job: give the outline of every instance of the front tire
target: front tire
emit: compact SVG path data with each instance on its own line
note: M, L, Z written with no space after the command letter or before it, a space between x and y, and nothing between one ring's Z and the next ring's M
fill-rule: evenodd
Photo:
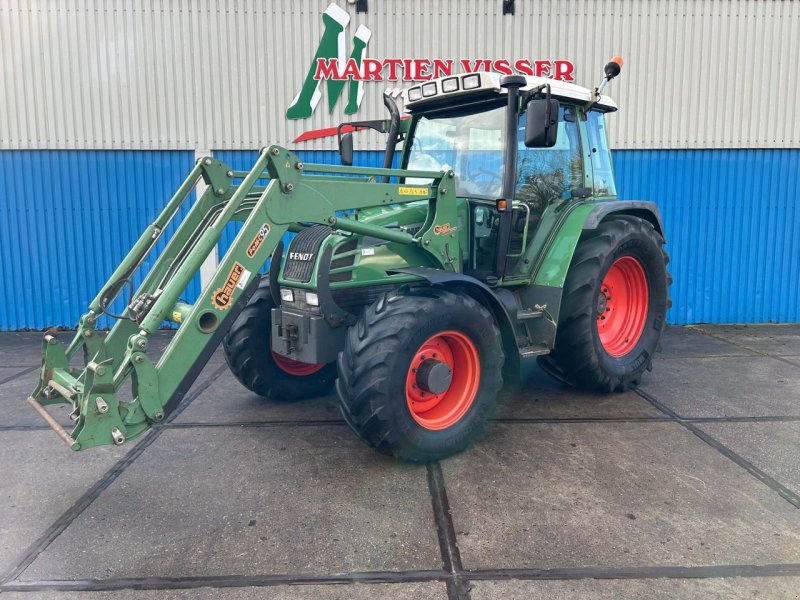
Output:
M671 280L666 269L669 258L663 247L664 239L647 220L621 214L602 222L595 230L584 232L573 257L564 287L558 330L553 353L538 360L542 368L556 378L581 389L601 391L622 391L638 383L644 370L652 368L652 358L657 349L666 321L666 312L669 306L668 287Z
M291 402L326 394L331 390L336 377L336 363L322 364L310 364L292 360L271 351L271 310L274 305L269 289L268 278L263 277L258 288L236 320L223 341L224 355L231 371L241 384L258 395L286 402Z
M463 450L482 433L486 420L493 411L502 382L503 354L500 335L491 312L470 296L435 288L419 288L390 296L385 295L367 309L356 324L348 332L343 351L339 354L337 389L343 416L356 434L380 452L414 462L426 462L446 457Z

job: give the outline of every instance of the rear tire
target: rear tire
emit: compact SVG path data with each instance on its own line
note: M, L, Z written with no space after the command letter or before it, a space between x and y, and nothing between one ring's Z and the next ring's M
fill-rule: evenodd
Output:
M344 349L339 355L337 389L343 416L356 434L380 452L414 462L426 462L446 457L463 450L482 433L486 420L493 411L502 382L503 353L500 335L491 313L470 296L429 287L410 290L389 296L385 295L369 307L347 334Z
M313 365L292 360L271 352L271 310L274 305L269 289L268 278L263 277L258 288L236 320L223 341L224 355L231 371L242 385L260 396L269 397L280 401L291 402L326 394L332 389L336 376L335 362L324 365Z
M573 257L564 287L558 330L553 353L538 360L542 368L555 378L582 389L604 391L623 391L632 385L637 385L644 370L652 369L652 358L657 349L666 321L666 312L669 306L668 289L671 279L665 268L670 259L663 249L664 239L648 221L633 216L622 215L609 218L593 230L584 232Z

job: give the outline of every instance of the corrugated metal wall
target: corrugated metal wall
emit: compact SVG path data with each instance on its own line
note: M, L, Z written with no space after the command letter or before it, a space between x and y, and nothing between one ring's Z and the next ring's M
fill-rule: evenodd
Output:
M0 155L0 304L0 329L9 330L29 328L40 329L55 325L72 327L146 226L154 219L194 165L194 153L182 151L127 151L105 152L77 151L2 151ZM186 290L191 300L199 291L199 279ZM118 302L112 309L120 313L122 306ZM163 242L158 242L157 251L163 248ZM167 231L167 236L174 228L174 223Z
M675 324L706 322L800 322L800 257L800 150L790 150L740 150L648 151L622 150L613 152L619 198L652 200L658 204L668 237L667 249L671 257L670 271L676 276L671 291L673 305L668 315L669 322ZM238 168L248 168L257 158L257 151L229 151L214 153L220 160ZM338 155L333 151L299 152L303 162L338 163ZM383 153L374 151L355 153L355 165L382 166Z
M0 44L4 84L0 93L0 148L251 149L270 143L288 144L303 130L333 125L344 119L341 100L334 115L327 114L324 97L312 120L287 122L283 115L302 84L322 33L321 15L329 0L134 0L124 3L101 0L5 0L0 3ZM617 148L798 147L800 139L800 7L800 2L764 0L517 0L515 16L502 16L501 0L371 0L366 16L342 0L338 2L352 16L347 37L348 54L357 25L364 24L373 32L366 54L375 57L568 59L575 62L578 84L596 86L605 60L618 53L627 59L622 77L609 88L624 112L611 123ZM379 96L388 84L368 83L360 118L378 117L385 113ZM332 148L329 141L309 143L309 149Z
M656 200L662 213L672 260L669 268L675 277L671 292L673 306L668 315L669 323L684 324L703 322L725 323L800 322L800 164L800 149L772 150L618 151L614 153L616 177L620 198Z
M192 167L197 149L212 148L223 161L246 170L255 159L255 149L272 142L288 145L303 130L332 126L344 119L344 97L329 115L324 97L312 119L287 122L284 113L300 86L322 33L320 17L329 0L131 0L125 4L100 0L0 0L0 330L73 324L111 270ZM354 6L338 0L351 16L347 46L360 23L372 29L368 57L569 59L576 64L578 84L595 85L604 60L617 52L627 59L623 74L609 88L622 109L609 119L616 146L615 158L620 197L657 200L665 217L674 278L672 323L800 321L800 102L800 3L768 0L516 0L516 16L501 16L501 0L370 0L368 14L356 14ZM338 162L329 139L297 148L305 162ZM380 93L388 84L368 84L359 118L383 116ZM355 157L360 164L379 165L381 152L362 151ZM361 148L380 148L378 136L356 143ZM190 302L200 289L197 279L186 293ZM236 227L219 244L225 251Z

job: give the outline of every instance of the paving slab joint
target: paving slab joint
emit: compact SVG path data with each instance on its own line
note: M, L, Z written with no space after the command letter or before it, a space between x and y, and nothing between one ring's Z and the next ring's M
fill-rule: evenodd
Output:
M430 491L432 504L444 569L451 575L447 582L448 599L453 600L466 600L470 598L468 580L463 576L464 572L451 512L445 486L444 477L439 461L426 464L428 485Z
M708 445L749 473L755 478L766 485L773 491L796 508L800 509L800 495L779 482L749 461L695 425L690 421L681 417L648 393L636 387L635 392L644 399L652 404L658 410L671 417L675 422L691 432Z
M742 343L730 339L724 336L703 330L703 329L693 326L686 327L701 334L727 343L738 348L745 350L764 357L771 358L792 366L800 368L800 363L798 363L776 355L750 347Z
M7 383L25 375L31 372L40 368L41 366L37 365L31 367L25 368L21 371L5 378L0 381L0 385Z
M156 425L140 439L135 444L128 453L118 461L44 532L22 555L19 560L0 576L0 590L6 589L8 583L19 578L24 572L50 545L57 538L96 500L99 495L113 483L164 431L163 426ZM171 418L178 416L191 402L202 394L219 376L227 366L222 366L214 371L212 375L191 394L172 413Z

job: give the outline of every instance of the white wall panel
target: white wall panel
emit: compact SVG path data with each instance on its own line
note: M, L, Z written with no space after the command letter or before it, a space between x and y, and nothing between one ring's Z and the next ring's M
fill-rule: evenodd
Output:
M0 148L249 149L272 143L289 144L303 130L333 126L343 119L344 95L333 114L328 114L325 95L311 120L287 121L284 113L302 83L322 33L320 15L328 0L0 0ZM617 53L627 59L622 75L609 88L622 110L610 121L617 148L775 148L800 146L800 2L772 0L516 0L516 16L502 16L500 0L369 0L369 14L356 14L354 6L338 0L351 16L346 46L360 23L372 30L368 57L491 58L568 59L576 64L577 83L594 87L606 60ZM368 83L359 118L383 117L381 91L389 84ZM305 144L310 149L332 148L331 140ZM379 149L381 140L375 135L369 145Z

